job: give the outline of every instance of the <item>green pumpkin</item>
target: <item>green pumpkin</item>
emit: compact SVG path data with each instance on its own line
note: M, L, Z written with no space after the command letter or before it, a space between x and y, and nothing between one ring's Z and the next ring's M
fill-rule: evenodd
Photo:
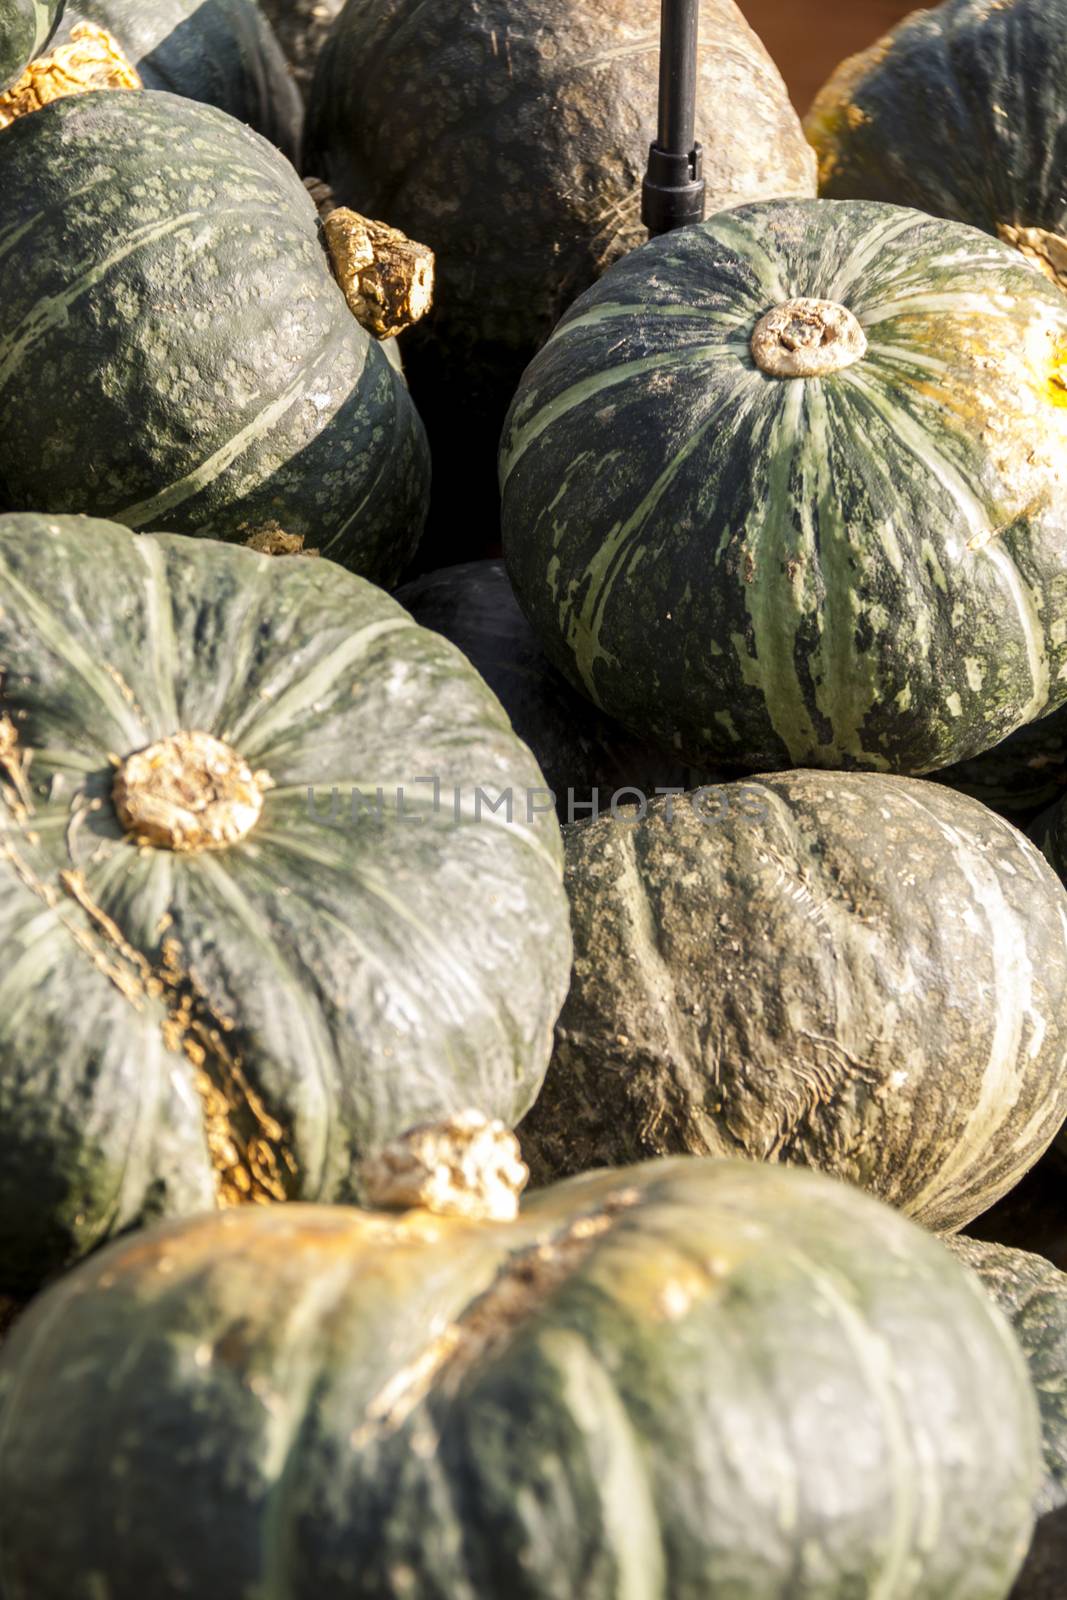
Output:
M933 775L936 779L975 797L1022 826L1063 794L1067 785L1067 706L1062 706L1055 711L1021 727L999 744L974 758L945 768Z
M1067 1557L1067 1275L1036 1255L963 1237L947 1241L955 1257L979 1275L1000 1310L1009 1318L1026 1356L1041 1409L1045 1476L1036 1501L1039 1519L1029 1556L1012 1592L1012 1600L1062 1600Z
M332 24L343 7L344 0L260 0L260 8L270 22L291 66L294 78L302 95L306 97L311 81L315 62L324 45Z
M441 633L459 647L499 697L519 737L530 747L552 792L561 821L572 821L609 806L616 795L621 803L640 795L653 796L660 788L691 788L703 779L676 757L642 743L601 715L550 666L517 604L501 561L483 560L458 565L420 576L396 591L396 597L421 625Z
M936 1241L868 1197L818 1176L740 1163L677 1160L589 1176L532 1197L513 1223L286 1205L193 1220L119 1243L57 1284L21 1317L0 1355L0 1560L6 1600L66 1600L105 1591L111 1600L273 1594L443 1600L463 1595L548 1600L765 1600L769 1597L1004 1600L1031 1533L1041 1434L1025 1363L1007 1325L979 1284Z
M0 92L7 90L20 76L30 61L43 52L53 33L64 8L64 0L0 0Z
M395 0L348 0L321 51L309 100L305 168L330 183L341 203L387 219L437 251L438 289L434 310L405 345L413 392L427 423L434 451L435 541L442 563L480 554L494 537L498 506L494 465L501 424L523 369L572 300L610 264L647 238L640 216L641 181L656 128L660 33L660 0ZM814 162L780 75L733 0L702 0L695 128L703 144L709 211L744 200L815 192Z
M387 595L324 560L262 556L212 541L141 535L88 519L17 516L0 520L0 1119L0 1293L18 1297L110 1236L150 1217L254 1199L354 1197L353 1161L414 1121L470 1105L513 1124L538 1092L569 973L570 949L557 820L520 804L544 780L492 694L456 649L418 625ZM488 806L513 787L514 817Z
M254 0L68 0L58 41L67 40L73 27L86 21L109 31L138 72L146 89L162 90L216 106L255 129L276 144L294 161L298 160L302 117L300 100L278 41Z
M1039 855L1013 827L976 802L941 786L898 778L805 771L718 786L568 829L566 873L575 946L573 975L545 1085L522 1130L524 1154L538 1180L663 1153L730 1155L817 1167L866 1188L933 1228L959 1228L1003 1195L1045 1151L1067 1115L1067 898Z
M424 433L400 374L351 314L329 266L314 205L289 163L260 136L214 108L155 91L72 96L19 120L0 136L0 249L5 285L0 304L0 504L4 509L97 514L134 528L199 533L241 541L277 524L331 558L383 583L396 581L418 542L428 496L428 456Z
M1067 3L1063 0L949 0L912 14L868 50L843 62L817 97L805 125L819 156L821 192L829 196L892 201L973 225L1022 248L1046 274L1067 288L1067 207L1062 150L1067 114Z
M860 202L794 201L742 207L634 250L575 304L523 377L501 445L504 553L517 596L552 662L604 710L643 736L680 748L696 763L723 761L760 770L793 766L864 767L915 775L976 754L1063 700L1067 689L1067 491L1061 473L1067 442L1067 303L1004 245L912 211Z

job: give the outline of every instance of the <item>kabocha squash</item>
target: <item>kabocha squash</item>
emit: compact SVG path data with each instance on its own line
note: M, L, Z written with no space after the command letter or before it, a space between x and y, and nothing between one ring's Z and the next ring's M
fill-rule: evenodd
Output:
M538 1090L569 971L570 947L555 816L525 812L521 797L544 782L496 700L456 649L414 623L390 597L325 560L262 556L212 541L144 535L86 519L25 516L0 519L0 1178L0 1295L23 1296L46 1275L144 1217L251 1199L353 1197L353 1159L419 1119L471 1105L513 1124ZM513 816L489 806L513 787Z
M658 1154L689 1152L816 1166L868 1189L932 1227L956 1229L995 1202L1043 1154L1067 1113L1067 899L1037 851L1014 828L978 803L939 785L873 775L800 772L712 787L622 815L567 830L567 879L575 944L574 971L545 1085L522 1129L524 1154L538 1180Z
M1067 289L1067 189L1064 184L1063 140L1067 131L1067 0L949 0L915 13L868 50L844 62L817 97L805 124L819 155L821 191L826 195L892 201L976 226L1021 249L1049 277Z
M757 769L809 765L921 773L976 754L1063 700L1067 685L1067 479L1067 302L1005 246L964 227L865 202L794 201L742 207L634 250L576 304L527 371L511 410L501 449L504 554L517 596L551 660L611 716L698 762L726 761Z
M43 51L51 37L63 8L64 0L0 0L0 92L6 90L18 79L29 62Z
M1045 1474L1036 1503L1040 1515L1030 1552L1012 1592L1012 1600L1062 1600L1067 1562L1067 1276L1038 1256L960 1236L947 1242L958 1259L978 1274L1000 1309L1010 1320L1026 1356L1041 1409Z
M863 1194L815 1175L739 1163L679 1160L588 1176L532 1197L516 1220L493 1223L414 1209L392 1214L306 1206L271 1207L173 1225L115 1246L69 1275L20 1318L0 1356L0 1558L7 1600L70 1600L89 1572L113 1600L267 1592L430 1600L469 1595L545 1600L764 1599L769 1595L882 1596L886 1600L1004 1600L1029 1540L1041 1461L1037 1408L1021 1352L987 1293L934 1239Z
M291 65L294 78L302 95L306 97L311 81L315 60L323 47L332 23L343 7L343 0L260 0L260 7L272 25L277 38Z
M409 340L405 353L416 402L426 418L434 451L435 499L445 560L481 553L497 511L494 457L504 415L523 369L567 306L609 263L647 238L639 216L641 180L656 127L660 0L434 0L348 0L319 56L308 109L306 169L331 183L341 203L388 219L438 252L442 279L433 315ZM709 209L771 195L815 194L814 161L777 70L732 0L702 0L696 131L704 146Z
M554 797L561 820L589 814L590 805L606 810L617 794L621 802L655 794L658 787L689 788L703 780L674 756L639 742L602 715L551 668L516 602L501 561L483 560L454 566L421 576L399 589L395 596L420 624L444 635L465 654L500 699L518 736L530 747Z
M931 776L979 799L1022 827L1067 791L1067 706L1056 711L1022 727L1000 744L972 759L943 769Z
M0 504L6 509L99 514L129 526L247 540L265 525L276 525L332 559L382 582L396 581L417 543L429 495L426 439L403 380L351 313L331 272L313 203L291 166L266 141L222 112L157 92L124 92L65 99L21 119L0 136L0 241L6 284L0 303Z
M251 126L281 148L295 162L299 156L302 109L286 60L269 24L253 0L68 0L57 40L68 40L73 29L84 21L104 28L114 37L136 69L146 89L161 90L215 106Z

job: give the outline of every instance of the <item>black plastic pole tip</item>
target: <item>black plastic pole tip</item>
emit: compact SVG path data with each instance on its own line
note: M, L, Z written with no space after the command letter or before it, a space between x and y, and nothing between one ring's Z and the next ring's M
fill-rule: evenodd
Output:
M687 155L665 151L654 143L650 148L647 172L642 187L642 222L653 237L703 220L705 211L705 182L702 170L702 147L697 142Z
M642 194L642 220L652 236L703 220L705 205L705 187L702 171L702 150L695 137L695 122L699 43L699 0L661 0L661 26L658 118L657 136L651 148Z

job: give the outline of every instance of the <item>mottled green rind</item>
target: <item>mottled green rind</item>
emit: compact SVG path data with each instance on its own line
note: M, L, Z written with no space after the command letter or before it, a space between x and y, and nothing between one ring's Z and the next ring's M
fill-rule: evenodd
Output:
M524 375L501 443L504 554L517 596L551 660L606 711L643 736L681 747L694 762L732 761L757 770L805 765L922 773L981 752L1067 695L1067 495L1062 476L1067 410L1057 379L1067 351L1067 303L1012 250L960 226L865 202L797 201L742 207L634 250L577 303ZM771 307L796 297L827 298L853 311L869 341L864 358L822 379L770 378L755 366L748 347L755 324Z
M302 96L306 97L310 86L315 63L334 20L342 9L344 0L260 0L260 9L270 21L279 43L291 65L294 78Z
M1022 826L1064 794L1067 784L1067 706L1023 726L998 745L972 759L945 768L933 775L937 780L974 797Z
M0 1580L6 1600L175 1600L188 1594L441 1600L504 1595L523 1600L765 1600L769 1597L1004 1600L1030 1537L1040 1469L1040 1426L1025 1363L1009 1328L979 1283L934 1240L870 1198L818 1176L738 1163L675 1160L581 1179L531 1199L514 1225L285 1206L201 1219L117 1245L66 1278L26 1311L0 1355Z
M58 39L63 42L77 24L88 21L109 31L135 66L146 89L163 90L212 105L245 122L279 146L294 163L299 159L302 107L286 61L269 23L254 0L73 0L66 8Z
M7 509L97 514L138 529L196 533L241 541L262 524L274 521L339 563L383 583L396 581L418 542L428 497L428 450L403 379L352 316L328 265L314 206L289 163L265 140L222 112L165 94L125 92L69 97L17 122L0 140L0 264L5 286L0 305L0 505Z
M51 37L64 7L64 0L0 0L0 92L6 90L15 82L32 59L41 54Z
M637 792L651 798L659 787L687 788L703 780L676 757L636 740L590 705L550 666L516 602L501 561L485 560L461 564L419 577L396 591L396 597L420 624L442 634L461 649L500 699L516 733L531 749L554 796L561 821L589 816L595 790L597 806L606 812L617 794L618 804L635 803Z
M1044 1447L1045 1478L1036 1503L1039 1515L1067 1506L1067 1276L1038 1255L960 1236L945 1241L958 1259L977 1273L1012 1327L1025 1353L1041 1410Z
M1063 0L950 0L914 13L867 52L844 63L818 96L805 125L820 155L821 193L840 198L860 197L912 206L995 233L999 224L1040 228L1059 235L1067 234L1067 192L1064 188L1062 150L1067 131L1067 3Z
M639 216L641 183L656 125L660 26L660 0L433 0L348 0L319 57L308 108L305 169L329 181L341 202L387 220L437 251L437 288L433 313L404 340L413 392L428 427L434 452L435 547L439 564L479 554L496 538L495 453L505 413L525 366L571 302L611 263L647 238ZM815 194L815 164L777 69L732 0L702 0L695 131L703 144L709 210L767 196Z
M932 1228L960 1228L1010 1189L1049 1145L1067 1113L1067 897L1035 849L1010 825L968 797L916 780L808 771L709 788L698 801L655 802L643 822L600 821L566 830L567 880L575 945L574 972L545 1085L520 1134L536 1181L664 1153L732 1155L819 1168L865 1188Z
M0 712L16 722L32 788L33 813L24 826L0 799L0 1295L23 1293L113 1233L154 1213L184 1214L211 1204L212 1177L190 1065L166 1050L154 1004L133 1006L75 941L87 921L58 885L61 870L81 871L90 897L157 968L163 939L173 939L214 1015L234 1020L226 1039L267 1110L281 1123L298 1168L290 1192L304 1199L353 1198L356 1157L416 1122L472 1105L514 1124L538 1092L568 977L571 947L555 816L476 812L476 789L537 788L544 780L492 694L454 646L419 627L383 592L323 560L265 557L214 542L132 534L96 521L20 516L0 520ZM137 848L123 836L110 801L112 761L183 728L220 737L275 780L255 829L239 846L191 855ZM57 892L51 909L25 885L26 869ZM437 775L443 788L440 809L423 779ZM406 821L396 818L396 786L404 785ZM381 817L374 812L376 787L386 790ZM353 789L368 802L351 815Z

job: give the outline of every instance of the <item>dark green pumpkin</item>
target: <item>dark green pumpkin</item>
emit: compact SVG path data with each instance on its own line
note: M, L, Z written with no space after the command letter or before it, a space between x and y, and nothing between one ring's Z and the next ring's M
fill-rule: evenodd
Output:
M352 1197L354 1159L413 1122L472 1105L511 1124L527 1109L542 1079L571 958L555 816L495 813L478 803L475 788L535 790L544 780L492 694L457 649L417 625L384 593L324 560L272 558L207 540L141 535L88 519L18 516L0 520L0 1176L0 1294L19 1295L115 1233L159 1213L180 1214L243 1196ZM115 811L113 764L184 729L221 739L272 780L252 831L227 847L185 851L138 845Z
M793 766L863 767L916 774L974 755L1063 700L1067 687L1067 494L1061 468L1067 440L1067 304L1008 248L957 225L866 202L792 201L742 207L634 250L576 303L527 371L512 407L501 448L504 555L517 596L552 662L608 714L698 763L725 761L761 770ZM757 363L752 350L782 316L788 324ZM830 368L819 376L776 375L798 362Z
M516 602L501 561L484 560L455 566L419 577L396 591L396 597L420 624L442 634L461 649L500 699L518 736L530 747L554 796L561 821L590 815L591 805L606 812L617 794L620 803L655 794L660 787L691 788L702 779L676 757L639 742L602 715L551 667Z
M57 41L63 42L78 23L89 22L108 30L137 70L146 89L161 90L215 106L251 126L281 148L294 161L298 161L302 115L299 97L280 46L255 0L69 0Z
M280 44L291 64L293 75L302 95L306 97L311 81L316 59L323 47L331 26L343 6L344 0L260 0L260 8L269 20Z
M1032 1546L1012 1593L1011 1600L1062 1600L1067 1564L1067 1275L1036 1255L960 1236L947 1242L958 1259L978 1274L1001 1311L1009 1318L1026 1356L1041 1409L1045 1476L1036 1502L1039 1517Z
M917 780L808 771L712 787L618 820L606 818L566 830L567 880L575 944L574 971L545 1085L522 1130L524 1154L538 1180L654 1155L686 1152L815 1166L866 1188L932 1227L956 1229L994 1203L1043 1154L1067 1115L1067 898L1036 850L1009 824L966 796Z
M437 252L438 284L434 310L405 346L413 391L432 438L440 562L482 554L496 520L495 452L502 423L522 370L572 300L611 263L647 237L639 216L641 180L656 122L660 27L660 0L399 0L348 0L320 55L308 107L306 170L330 182L340 202L387 219ZM776 68L732 0L702 0L696 134L703 141L709 209L765 196L815 193L813 159Z
M131 526L243 540L274 523L331 558L381 582L396 581L417 543L428 498L428 452L406 385L377 344L354 320L330 269L313 204L289 163L260 136L214 108L152 91L70 97L20 119L0 137L0 256L5 284L0 303L0 506L10 510L90 513Z
M769 1597L1004 1600L1029 1540L1041 1457L1037 1410L1021 1351L987 1294L934 1239L868 1197L818 1176L740 1163L675 1160L583 1178L532 1197L512 1224L286 1205L191 1221L119 1243L66 1277L23 1315L0 1354L0 1563L6 1600L70 1600L106 1592L111 1600L271 1594L387 1600L621 1600L765 1600Z
M0 0L0 93L9 88L20 76L31 60L42 53L53 33L63 9L64 0Z
M913 206L1025 244L1045 271L1067 287L1067 190L1064 183L1064 140L1067 129L1067 3L1063 0L949 0L913 14L867 51L844 62L817 97L805 126L819 154L821 193L842 198L861 197Z
M942 769L933 775L936 779L973 796L1022 826L1064 794L1067 784L1067 707L1062 706L1055 711L1021 727L999 744L974 758Z

